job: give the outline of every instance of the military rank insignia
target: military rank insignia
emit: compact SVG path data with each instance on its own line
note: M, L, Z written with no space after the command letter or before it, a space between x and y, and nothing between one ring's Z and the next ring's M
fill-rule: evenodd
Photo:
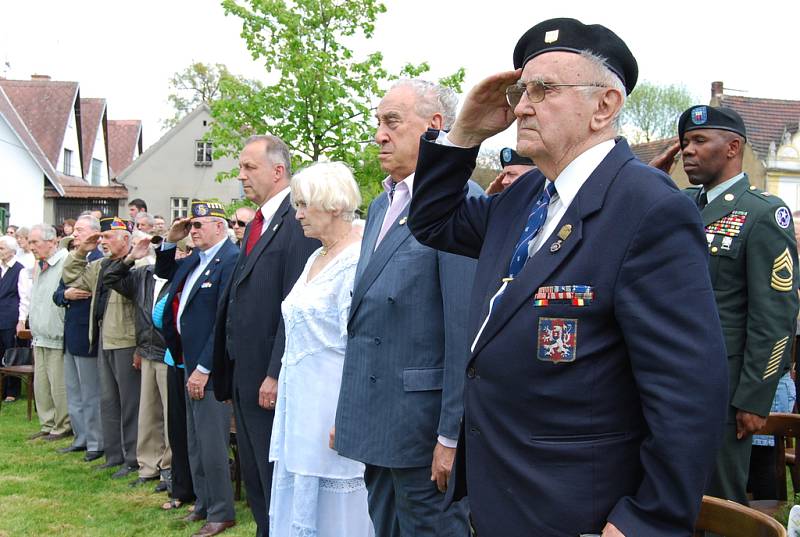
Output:
M789 336L786 336L776 342L771 351L770 359L767 364L762 380L765 380L777 373L782 362L783 356L788 344Z
M708 225L705 229L707 234L718 235L722 235L730 237L735 237L739 235L742 227L744 226L747 216L747 211L739 211L737 210L732 212L720 219Z
M537 351L537 358L542 361L549 361L553 363L570 362L576 360L577 342L577 329L578 319L554 318L541 317L539 321L537 338L538 342Z
M793 260L788 247L773 261L771 277L771 287L775 290L781 292L791 292L793 285Z
M570 304L574 306L584 306L590 303L594 298L594 291L592 286L586 285L558 285L554 286L544 286L539 288L534 296L534 306L538 307L542 307L554 304Z

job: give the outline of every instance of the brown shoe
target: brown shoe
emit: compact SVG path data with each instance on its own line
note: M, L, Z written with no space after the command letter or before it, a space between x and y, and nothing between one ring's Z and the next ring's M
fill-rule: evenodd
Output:
M55 441L63 439L73 435L71 431L65 431L67 432L55 434L51 433L44 437L43 440L48 441Z
M39 431L31 435L26 439L31 440L33 440L47 436L51 433L43 431Z
M208 522L192 537L210 537L219 534L236 525L235 519L230 521L216 522Z
M183 521L190 522L194 522L204 520L206 519L206 516L198 514L194 512L189 513L189 514L182 518Z

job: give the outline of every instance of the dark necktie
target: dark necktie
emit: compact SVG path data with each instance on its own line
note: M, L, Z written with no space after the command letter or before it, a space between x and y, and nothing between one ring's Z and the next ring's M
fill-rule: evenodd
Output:
M698 207L701 211L704 207L708 204L707 192L703 191L700 196L698 202Z
M40 272L43 272L49 268L49 266L46 260L40 260L39 262Z
M249 255L255 245L261 237L264 220L263 212L259 209L257 210L253 221L245 248L245 254Z
M515 248L509 267L509 277L514 278L523 268L529 256L529 244L539 233L545 221L550 201L556 193L555 183L549 182L540 197L534 205L527 221L527 223Z

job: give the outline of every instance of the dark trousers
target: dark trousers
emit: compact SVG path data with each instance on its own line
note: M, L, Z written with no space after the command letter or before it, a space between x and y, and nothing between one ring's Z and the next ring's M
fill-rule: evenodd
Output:
M778 499L778 487L776 471L777 455L777 451L775 446L759 446L753 445L750 459L750 466L748 482L748 489L752 494L754 500L774 500Z
M746 491L752 443L752 437L748 436L740 441L736 437L736 429L735 416L732 423L730 416L724 430L722 445L717 455L714 469L705 493L709 495L733 501L748 506ZM731 408L734 417L736 410Z
M6 350L15 347L15 342L16 328L0 329L0 358L1 360ZM4 380L3 393L4 397L11 397L18 398L20 395L21 383L19 378L7 377ZM19 341L16 346L24 347L28 346L28 341ZM29 393L28 397L32 396Z
M453 504L443 513L444 494L438 491L435 482L430 480L431 470L430 466L415 468L386 468L367 464L364 477L368 491L369 511L377 537L466 537L470 535L466 500Z
M138 468L137 456L138 414L140 390L140 372L132 367L134 347L120 349L100 350L98 358L98 366L100 371L101 397L101 417L103 429L104 446L106 461L111 464L124 464L130 467Z
M190 469L187 439L187 432L184 369L172 366L167 370L167 384L168 406L167 411L169 443L172 451L171 474L171 498L186 502L194 501L195 497Z
M268 516L271 492L273 464L268 461L268 452L270 443L274 411L264 409L258 406L258 390L261 384L253 379L237 378L235 369L234 378L234 398L233 402L237 428L237 443L239 447L240 464L248 502L257 526L257 537L267 537L269 533L269 523Z

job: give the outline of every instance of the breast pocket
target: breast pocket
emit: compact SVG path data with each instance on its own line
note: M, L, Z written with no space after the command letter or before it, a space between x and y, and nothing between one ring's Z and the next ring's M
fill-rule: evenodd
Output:
M734 268L741 264L740 258L743 254L743 242L740 236L732 237L721 235L715 235L709 245L709 272L715 289L725 289L738 284L735 282L741 279L741 274ZM733 276L736 281L728 281Z

